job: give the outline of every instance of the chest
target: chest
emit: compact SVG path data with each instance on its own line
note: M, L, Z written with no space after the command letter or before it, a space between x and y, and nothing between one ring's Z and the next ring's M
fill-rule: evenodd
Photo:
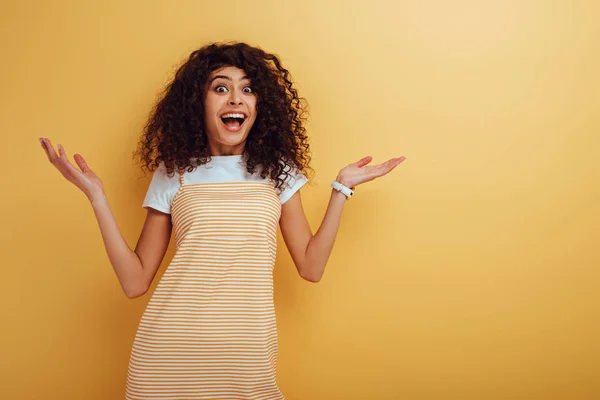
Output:
M188 235L203 236L276 236L277 227L281 213L281 201L276 191L270 184L262 182L226 182L218 183L189 184L182 186L173 200L171 214L176 236Z

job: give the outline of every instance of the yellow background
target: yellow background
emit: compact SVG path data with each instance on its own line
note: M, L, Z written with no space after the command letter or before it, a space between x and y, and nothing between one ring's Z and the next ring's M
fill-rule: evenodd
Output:
M596 1L417 1L127 1L47 1L1 2L1 52L2 215L1 344L0 399L123 399L128 358L137 325L150 294L131 301L123 295L104 249L95 219L87 199L53 169L36 139L42 135L64 145L70 156L79 151L104 182L115 216L128 243L134 247L146 213L140 206L149 181L131 159L148 112L177 65L194 49L211 41L242 40L280 55L311 108L309 128L317 176L301 193L313 231L318 228L330 194L329 183L344 165L371 154L375 163L404 154L408 159L388 176L359 187L356 196L347 203L338 238L323 280L318 285L301 281L281 240L275 283L280 340L279 383L287 399L522 400L600 400L600 186L600 4ZM172 245L159 274L173 253Z

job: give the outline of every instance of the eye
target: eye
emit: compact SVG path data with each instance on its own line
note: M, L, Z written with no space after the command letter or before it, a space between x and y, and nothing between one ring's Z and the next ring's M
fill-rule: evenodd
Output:
M245 87L244 87L243 91L246 93L253 93L253 89L251 87L247 86Z
M219 85L215 87L215 91L218 92L222 93L226 93L228 90L225 86L221 85Z

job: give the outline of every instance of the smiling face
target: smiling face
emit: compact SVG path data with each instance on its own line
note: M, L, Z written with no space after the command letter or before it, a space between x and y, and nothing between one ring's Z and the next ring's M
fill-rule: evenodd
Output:
M251 82L243 70L229 66L213 71L208 79L205 102L205 128L207 133L209 146L213 156L238 155L243 153L247 137L256 119L256 109L257 99L251 87Z

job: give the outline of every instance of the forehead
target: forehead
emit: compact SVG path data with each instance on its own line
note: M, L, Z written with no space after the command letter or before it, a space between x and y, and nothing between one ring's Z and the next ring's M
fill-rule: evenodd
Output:
M247 75L244 70L236 67L231 66L227 66L218 69L211 72L209 80L211 80L218 76L224 76L229 78L235 81L238 81L244 79L248 79Z

